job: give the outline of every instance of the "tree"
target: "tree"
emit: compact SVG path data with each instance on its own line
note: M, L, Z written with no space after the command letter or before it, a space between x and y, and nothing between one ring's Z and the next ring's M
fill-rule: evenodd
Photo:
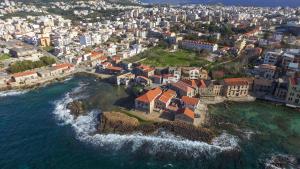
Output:
M8 69L8 72L12 73L16 73L25 71L50 65L54 64L56 62L54 58L45 56L43 57L41 57L39 61L33 61L35 62L28 60L22 61L18 61L10 65Z

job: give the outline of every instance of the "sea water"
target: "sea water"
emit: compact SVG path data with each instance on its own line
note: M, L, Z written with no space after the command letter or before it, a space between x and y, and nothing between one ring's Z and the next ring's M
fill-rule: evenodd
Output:
M97 117L101 112L114 110L118 107L131 107L134 99L121 87L115 86L105 82L88 77L75 77L70 80L49 85L38 89L25 91L15 91L0 93L0 168L7 169L110 169L118 168L131 169L143 169L176 168L180 169L207 168L257 168L274 167L273 163L279 155L289 162L289 167L294 168L299 167L297 160L300 158L300 113L295 110L259 101L251 103L229 103L210 106L210 113L213 119L218 119L211 127L219 131L220 135L210 143L187 140L165 132L155 136L145 136L139 133L130 135L108 134L96 133ZM68 103L77 99L84 99L88 101L88 114L74 118L66 107Z

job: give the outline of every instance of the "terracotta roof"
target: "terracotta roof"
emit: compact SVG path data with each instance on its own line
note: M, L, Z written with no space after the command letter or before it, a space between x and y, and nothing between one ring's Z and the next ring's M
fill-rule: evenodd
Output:
M248 81L244 78L226 78L228 79L224 79L225 84L228 85L248 85L249 84Z
M163 93L166 93L170 95L173 95L175 97L177 95L175 91L170 89L168 89L168 90Z
M121 71L123 69L121 67L109 66L106 68L113 71Z
M148 72L155 70L153 69L155 68L152 68L146 65L141 65L137 67L143 71Z
M207 87L204 81L205 80L200 80L199 83L199 88L206 88Z
M12 76L16 78L17 77L29 76L30 75L36 74L36 72L34 71L23 71L25 72L21 72L13 74Z
M148 103L149 103L155 100L162 92L162 90L158 87L156 88L148 91L148 92L141 96L135 99L141 102Z
M176 88L177 88L186 92L193 90L194 89L187 84L181 81L179 81L175 83L171 83L171 85L175 87Z
M179 112L185 115L190 118L194 119L195 117L195 113L191 110L188 108L184 108L186 109L183 109Z
M183 82L194 88L197 88L197 85L195 80L182 80L182 82Z
M184 103L188 105L196 106L200 101L200 100L196 98L192 98L187 96L184 96L181 98Z
M172 90L168 89L170 90L168 90L162 94L159 98L159 102L160 101L164 103L168 103L167 102L174 97L176 97L176 92Z
M103 53L101 52L97 52L93 51L92 53L91 51L91 57L98 57L102 56Z
M74 65L67 63L63 63L61 64L57 64L53 66L55 69L60 69L67 68L75 66Z

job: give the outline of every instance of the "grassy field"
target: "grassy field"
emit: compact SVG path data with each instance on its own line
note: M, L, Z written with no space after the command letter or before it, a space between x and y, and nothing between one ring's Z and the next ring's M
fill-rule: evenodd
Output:
M207 70L211 72L212 71L220 71L220 70L225 72L225 77L237 77L244 76L243 71L243 65L238 61L240 60L234 60L226 62L226 60L222 61L209 62L202 56L192 51L182 50L181 49L174 52L171 52L167 50L160 48L156 47L148 50L125 61L131 62L135 62L139 61L143 64L144 64L156 67L162 67L171 66L178 67L182 66L193 67L202 67Z
M201 67L209 63L209 62L194 52L190 51L183 50L179 50L174 52L172 52L159 48L153 48L133 57L126 61L133 62L137 61L144 58L146 59L141 62L141 63L152 66L160 67L171 66L194 66Z

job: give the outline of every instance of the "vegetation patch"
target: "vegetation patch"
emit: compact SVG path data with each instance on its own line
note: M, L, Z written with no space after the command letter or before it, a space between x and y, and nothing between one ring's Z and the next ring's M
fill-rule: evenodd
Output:
M43 56L45 57L41 57L40 60L36 61L24 60L26 61L18 61L14 63L9 66L8 71L11 73L15 73L22 72L28 70L29 70L46 66L51 65L55 63L56 63L55 59L51 57Z
M55 50L53 46L45 46L47 47L43 47L43 51L44 50L50 53L54 52L54 50Z
M209 63L205 58L206 56L202 53L196 53L191 51L183 50L179 50L172 52L165 50L161 48L153 48L151 49L146 51L136 56L135 58L140 58L140 59L144 58L146 59L142 61L142 63L147 65L160 67L171 66L192 66L201 67Z
M5 60L11 58L11 55L9 54L0 54L0 61Z

